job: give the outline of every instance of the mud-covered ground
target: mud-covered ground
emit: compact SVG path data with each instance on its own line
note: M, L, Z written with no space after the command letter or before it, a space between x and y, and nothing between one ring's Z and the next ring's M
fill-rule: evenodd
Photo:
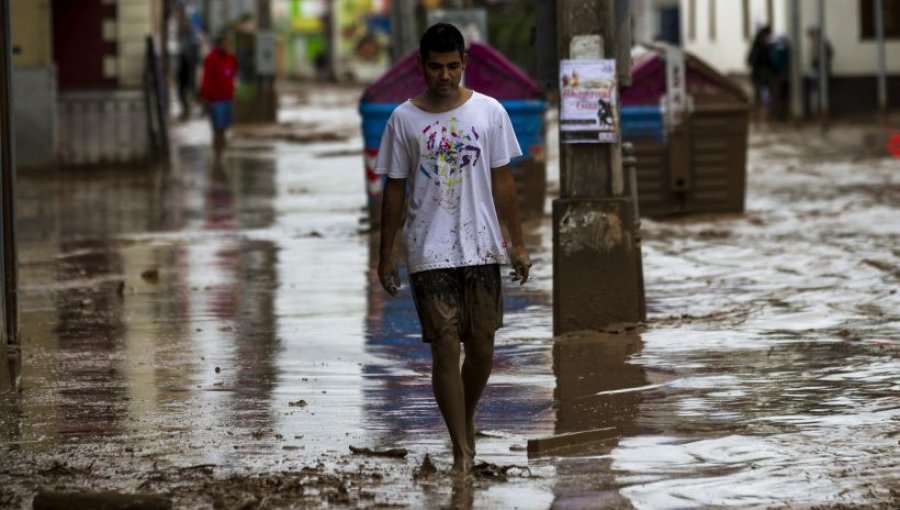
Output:
M507 322L498 337L496 366L478 422L478 478L455 483L443 473L450 467L449 445L430 392L428 350L420 344L414 310L407 289L389 300L372 274L373 242L361 217L366 204L355 89L309 90L284 97L280 128L242 128L221 168L209 164L207 125L199 119L177 127L178 164L171 173L126 168L25 172L18 177L22 353L21 392L0 399L0 508L29 508L36 491L110 490L167 496L179 508L525 508L894 508L899 505L900 325L899 160L887 157L883 144L889 127L841 124L822 134L817 128L754 130L749 143L747 213L740 215L643 222L644 267L649 318L644 330L553 339L551 332L551 228L549 216L525 225L535 264L533 283L506 288ZM530 438L615 425L617 435L576 455L528 459L524 446ZM550 152L550 189L557 189L555 150Z

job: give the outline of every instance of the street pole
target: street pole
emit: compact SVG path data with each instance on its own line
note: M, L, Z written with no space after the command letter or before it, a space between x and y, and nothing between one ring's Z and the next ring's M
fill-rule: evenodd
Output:
M162 111L168 115L169 109L169 91L168 86L170 78L170 58L168 45L169 37L169 21L171 14L171 6L172 0L163 0L161 8L161 22L159 38L160 44L159 54L161 58L163 82L161 101L163 106Z
M819 89L818 93L819 99L819 111L820 121L823 128L827 126L829 111L829 91L828 76L829 60L827 52L827 41L825 0L818 0L819 45L818 76Z
M534 42L535 56L536 80L541 88L549 92L555 91L558 85L558 57L556 47L557 42L556 31L556 7L553 2L545 0L533 0L535 16L535 38Z
M340 41L339 36L339 28L337 1L329 1L327 4L326 27L328 65L329 79L333 81L337 81L339 77L338 60L339 51L338 46Z
M13 122L11 106L12 51L10 35L10 9L8 0L0 0L0 175L0 201L0 209L2 236L2 279L3 283L2 308L2 338L0 338L0 393L9 390L12 386L12 377L8 350L10 346L18 343L17 266L15 192L15 168Z
M414 0L392 0L391 9L391 27L392 61L396 62L417 47L418 38L416 24L414 4Z
M257 14L258 24L257 29L256 48L258 116L257 120L270 123L277 121L277 96L275 86L276 60L276 40L272 25L271 0L257 0Z
M788 14L790 38L792 42L790 60L790 90L791 112L792 118L795 123L799 123L802 119L803 115L803 91L801 50L802 46L802 25L800 13L800 0L790 0L787 6L789 13Z
M560 143L560 198L553 202L553 275L554 335L581 330L605 330L614 325L637 322L644 319L641 257L633 202L626 191L622 171L621 145L617 143ZM628 3L615 0L556 0L557 52L559 59L619 59L616 66L620 71L629 65L628 60L622 61L627 52L618 50L621 42L617 23L628 17L617 8L627 8Z
M878 75L878 106L879 112L882 118L886 118L887 110L887 92L886 69L886 58L885 45L883 0L875 0L874 5L874 11L876 35L877 39L879 74Z
M211 4L212 0L203 0L202 8L203 10L203 19L204 29L206 37L211 38L215 37L211 24L212 19L211 12Z

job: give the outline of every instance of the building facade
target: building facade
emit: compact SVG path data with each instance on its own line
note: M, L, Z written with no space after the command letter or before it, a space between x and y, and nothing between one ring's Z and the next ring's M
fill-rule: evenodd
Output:
M799 58L801 72L806 78L813 75L811 63L813 52L809 30L819 28L818 0L679 0L685 49L704 59L723 73L735 76L746 76L749 72L746 62L747 52L757 30L764 25L771 25L774 35L786 37L790 45L792 58ZM874 0L825 0L825 35L833 50L829 100L831 113L837 115L872 112L877 108L878 45L874 28ZM888 107L895 110L900 108L900 2L883 0ZM798 41L790 38L790 12L795 3L798 10L801 34Z
M137 162L147 159L149 150L147 105L144 90L146 39L158 32L161 9L160 0L12 0L13 88L18 164L22 167L62 164L89 164L109 162Z

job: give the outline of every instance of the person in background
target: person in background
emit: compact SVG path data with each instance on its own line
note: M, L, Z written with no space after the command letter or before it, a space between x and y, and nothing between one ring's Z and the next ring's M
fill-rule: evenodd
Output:
M772 33L771 27L767 25L762 27L757 31L747 56L747 62L751 72L751 79L754 90L754 117L758 121L762 114L768 107L771 101L771 85L775 71L770 46L770 40Z
M809 72L806 79L810 114L818 113L820 107L819 94L820 58L821 48L820 44L821 40L820 32L818 27L811 27L807 29L807 39L809 50ZM831 44L826 38L825 43L825 52L824 69L826 81L830 80L831 74L833 55L834 52Z
M782 35L771 38L770 49L773 71L770 87L771 95L771 108L773 117L779 121L787 120L790 102L790 69L792 54L790 41Z
M177 10L177 17L179 52L178 59L177 79L179 99L182 107L181 118L186 120L190 117L192 104L196 94L196 70L200 53L200 44L199 35L190 17L184 4L180 3Z
M207 103L212 125L214 153L217 161L221 160L226 144L227 131L233 121L233 101L238 64L237 58L229 51L228 38L223 34L214 39L214 47L204 59L201 87L201 97Z
M432 383L435 399L446 424L453 447L453 472L468 479L472 472L475 452L475 411L492 369L495 333L502 324L503 301L500 265L511 264L513 280L523 283L528 279L531 262L524 246L515 185L509 165L511 159L522 154L508 114L497 100L459 85L468 60L462 33L452 25L438 22L422 35L418 63L427 85L427 90L397 107L389 119L374 168L378 174L387 176L383 197L380 258L378 268L379 281L390 295L396 295L399 282L393 247L406 208L404 235L412 294L421 326L423 342L429 343L432 355ZM508 228L510 247L504 239L500 223ZM460 354L464 347L465 359L460 369Z

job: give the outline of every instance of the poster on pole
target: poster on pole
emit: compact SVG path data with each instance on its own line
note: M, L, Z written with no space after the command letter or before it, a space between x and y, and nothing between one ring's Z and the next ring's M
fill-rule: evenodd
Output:
M619 141L619 131L618 92L616 72L616 61L612 59L578 59L574 60L561 60L560 65L560 141L564 143L615 143Z

